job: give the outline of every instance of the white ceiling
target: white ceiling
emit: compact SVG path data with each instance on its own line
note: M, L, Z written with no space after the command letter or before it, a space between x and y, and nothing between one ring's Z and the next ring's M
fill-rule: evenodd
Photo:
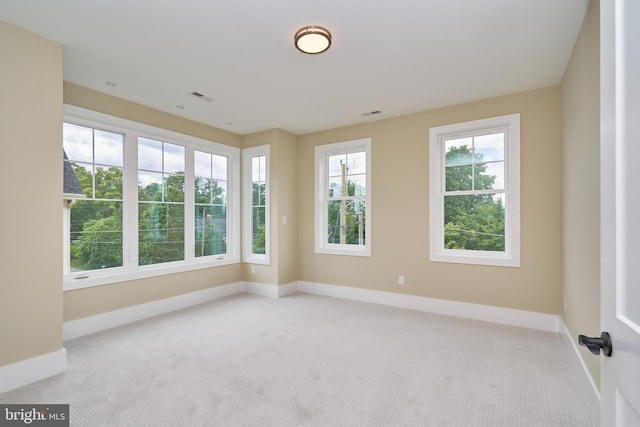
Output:
M560 83L590 0L241 0L0 0L0 19L64 44L64 80L239 134L277 128L300 134L391 117ZM305 25L320 25L333 33L333 47L320 55L303 55L292 45L294 32ZM190 94L196 90L214 100L205 101ZM380 114L366 116L362 114L380 109Z

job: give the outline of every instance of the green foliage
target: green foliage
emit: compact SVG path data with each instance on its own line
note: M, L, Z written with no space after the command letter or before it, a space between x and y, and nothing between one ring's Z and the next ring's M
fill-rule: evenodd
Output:
M264 223L257 226L257 230L254 234L253 245L253 254L266 254L266 228Z
M122 169L117 167L97 168L95 174L80 165L74 164L74 170L87 199L78 201L71 209L71 264L76 269L92 269L119 266L123 265L122 246L122 206L123 190ZM163 183L154 183L138 188L139 204L139 264L143 265L180 260L184 259L184 172L166 176ZM210 246L225 246L221 233L212 225L207 228L207 238L210 242ZM208 190L210 195L224 193L214 182Z
M481 194L479 195L446 195L444 203L444 246L449 249L495 251L505 251L505 213L503 203L492 194ZM485 174L487 167L482 161L482 154L475 154L466 146L455 147L447 152L446 159L447 165L454 165L445 169L446 191L451 192L456 191L489 190L493 188L496 176Z
M76 242L72 245L71 252L71 257L75 261L74 267L84 269L94 269L118 266L122 266L122 229L120 220L112 216L113 217L103 218L88 221L84 225L83 231Z

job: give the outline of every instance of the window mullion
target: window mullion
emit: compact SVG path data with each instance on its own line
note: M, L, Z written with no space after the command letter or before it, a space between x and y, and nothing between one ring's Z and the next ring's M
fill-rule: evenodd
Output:
M123 218L124 222L123 226L124 256L124 262L126 270L135 270L138 266L138 174L137 170L138 166L138 152L137 147L139 135L130 131L125 133L125 149L124 172L125 186Z
M185 232L184 245L185 261L193 261L195 258L195 179L194 156L194 149L191 147L185 147L185 158L184 209L185 220L184 223Z

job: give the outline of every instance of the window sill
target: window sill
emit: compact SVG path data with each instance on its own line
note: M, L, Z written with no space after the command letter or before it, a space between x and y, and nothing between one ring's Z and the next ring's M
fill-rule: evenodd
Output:
M371 257L371 250L369 247L365 247L351 248L347 245L335 245L335 247L315 247L315 253L320 254L339 255L354 256L367 257Z
M150 266L143 266L139 267L134 271L129 271L123 267L110 269L109 273L101 271L77 272L65 274L63 281L63 290L68 291L123 282L136 280L172 274L230 265L240 263L240 259L233 257L227 257L227 258L203 261L197 261L187 264L182 262L168 263Z
M461 251L445 250L441 252L430 256L430 261L435 262L467 264L492 266L513 267L520 267L520 259L508 254L498 254L482 251Z

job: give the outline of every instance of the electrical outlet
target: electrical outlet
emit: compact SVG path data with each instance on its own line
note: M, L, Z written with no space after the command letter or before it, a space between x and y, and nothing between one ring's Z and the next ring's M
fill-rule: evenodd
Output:
M398 284L400 285L404 285L405 283L405 276L403 275L399 275L398 278Z
M255 274L256 273L256 269L254 265L253 264L250 268L251 274Z

